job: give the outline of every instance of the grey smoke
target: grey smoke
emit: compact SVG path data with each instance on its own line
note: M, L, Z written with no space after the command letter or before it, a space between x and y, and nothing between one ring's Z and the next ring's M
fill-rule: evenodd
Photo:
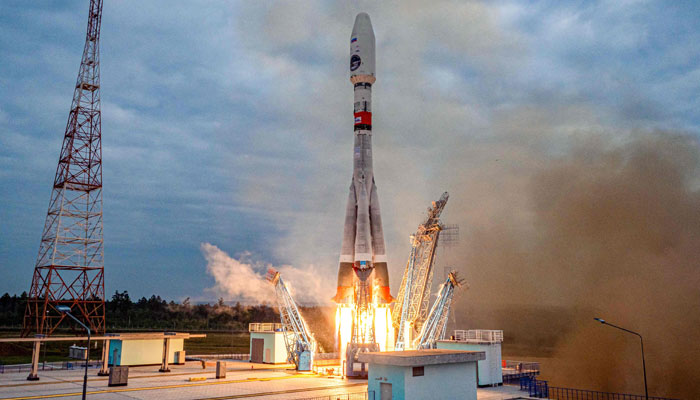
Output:
M461 221L463 244L457 258L471 286L457 305L458 320L489 320L488 314L496 309L555 306L560 312L520 327L514 336L547 338L551 330L565 325L557 342L542 343L543 351L550 345L555 346L554 361L543 374L556 385L637 393L643 388L638 339L594 322L593 317L598 316L642 333L645 339L650 390L652 394L694 399L700 392L693 366L700 357L700 349L695 340L700 334L700 196L697 183L700 154L696 137L687 134L655 131L601 136L581 134L566 151L555 154L539 153L539 160L517 168L497 169L493 179L514 184L513 188L498 195L482 188L478 175L490 175L487 168L478 171L474 180L453 189L451 214ZM512 318L524 318L513 312Z

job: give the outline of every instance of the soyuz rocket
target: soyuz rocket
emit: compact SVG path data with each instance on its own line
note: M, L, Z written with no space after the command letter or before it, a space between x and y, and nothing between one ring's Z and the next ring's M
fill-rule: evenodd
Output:
M372 115L371 100L372 86L375 82L375 38L369 15L361 12L356 17L350 40L350 80L354 87L354 131L353 176L350 184L339 264L337 292L333 300L337 303L353 303L355 277L359 283L379 292L371 294L381 303L390 303L393 299L390 293L386 254L377 189L374 178L372 164Z

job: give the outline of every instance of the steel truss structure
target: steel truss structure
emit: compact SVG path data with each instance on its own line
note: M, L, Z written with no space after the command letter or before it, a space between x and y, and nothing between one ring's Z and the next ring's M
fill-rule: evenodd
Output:
M413 344L413 348L418 349L426 349L435 348L437 340L444 339L449 312L456 287L462 286L463 280L459 279L455 271L450 272L446 281L442 286L440 290L437 298L433 305L427 318Z
M66 317L55 309L59 304L71 307L74 315L79 318L96 334L103 334L105 330L105 321L102 198L102 171L99 42L102 8L102 0L91 0L85 44L59 159L23 322L23 337L32 333L51 335Z
M289 360L296 365L298 369L309 370L311 367L313 355L316 349L316 344L309 332L296 304L281 277L279 272L269 269L267 276L268 281L274 285L278 307L280 313L282 328L284 333L284 338ZM305 356L309 358L305 360L301 358Z
M439 219L450 195L446 191L438 201L433 202L432 207L428 208L428 215L426 219L418 228L417 232L411 236L411 251L403 277L393 312L393 324L398 330L398 335L395 347L396 351L409 349L413 341L413 334L421 329L422 322L426 320L430 298L435 256L439 237L443 227Z

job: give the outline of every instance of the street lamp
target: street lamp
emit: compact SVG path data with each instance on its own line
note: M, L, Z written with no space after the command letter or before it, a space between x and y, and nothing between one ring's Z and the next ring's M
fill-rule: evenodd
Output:
M594 319L602 324L610 326L618 329L635 335L640 338L643 369L644 378L645 394L645 399L648 400L648 396L647 381L645 363L643 340L642 336L638 333L615 325L608 322L600 318L594 317Z
M82 399L85 400L86 398L86 393L88 370L89 356L90 346L90 342L91 332L89 328L78 319L70 313L71 309L70 307L63 305L59 305L55 307L57 311L68 316L77 322L81 326L86 329L88 338L87 344L85 364L85 369L83 385Z

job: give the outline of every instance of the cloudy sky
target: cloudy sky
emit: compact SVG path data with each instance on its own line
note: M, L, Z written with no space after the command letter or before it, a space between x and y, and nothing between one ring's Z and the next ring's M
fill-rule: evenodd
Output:
M354 17L360 10L370 13L377 38L377 81L373 90L375 174L384 216L394 292L408 252L408 235L422 219L426 207L445 190L452 192L444 222L459 224L463 242L482 225L507 220L514 231L535 229L530 181L534 173L554 160L566 159L591 142L610 150L643 137L684 137L688 187L698 190L697 138L700 133L700 28L700 9L692 2L617 1L613 2L505 1L326 2L140 1L105 1L103 13L101 44L105 268L107 293L126 289L134 296L157 294L169 299L246 298L239 288L230 288L239 267L243 282L269 265L303 271L298 276L321 279L308 288L308 301L323 301L333 290L352 160L352 87L348 80L349 39ZM0 292L20 293L29 287L85 35L87 1L2 1L0 11Z

